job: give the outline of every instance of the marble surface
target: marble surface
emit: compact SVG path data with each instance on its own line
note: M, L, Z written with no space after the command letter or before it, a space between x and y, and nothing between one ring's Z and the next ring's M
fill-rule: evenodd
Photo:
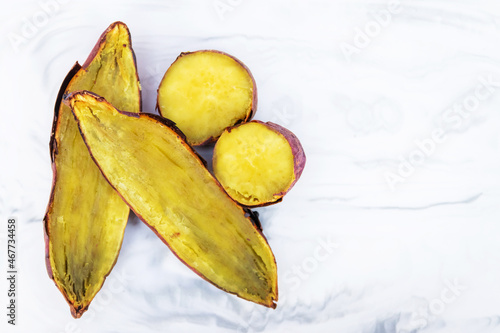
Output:
M5 271L7 218L18 219L18 326L6 325L7 281L0 277L1 332L361 332L365 333L464 332L500 332L500 4L493 0L297 1L230 0L104 1L32 0L0 2L0 88L1 112L0 267ZM79 321L72 318L66 303L45 270L42 221L49 195L52 177L48 148L54 101L62 80L75 61L83 62L102 31L114 20L123 20L130 28L142 83L145 112L154 112L156 86L167 68L181 51L219 49L239 57L253 71L259 91L259 108L255 119L273 121L292 130L302 141L308 160L301 179L281 204L260 209L264 232L277 258L280 299L276 310L270 310L229 295L208 284L179 262L159 239L136 217L130 218L118 262L87 313Z

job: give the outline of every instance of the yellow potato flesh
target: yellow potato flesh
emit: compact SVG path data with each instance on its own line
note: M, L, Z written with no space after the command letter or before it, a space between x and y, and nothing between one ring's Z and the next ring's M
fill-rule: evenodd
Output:
M214 172L217 178L231 197L244 205L251 206L274 201L283 196L282 192L286 192L295 178L294 173L294 159L290 145L283 135L260 123L251 122L239 126L223 133L217 142L214 153Z
M201 51L182 55L174 62L165 75L158 90L158 105L161 115L175 122L187 137L189 143L195 145L203 143L212 137L217 138L228 127L232 126L236 123L247 119L252 110L254 87L252 78L246 68L230 56L216 52L208 51Z
M275 260L270 248L263 236L256 229L241 207L231 200L188 145L177 132L167 125L164 119L145 114L136 117L118 112L107 102L87 93L79 93L71 97L70 102L89 150L105 176L139 217L148 224L182 261L198 274L221 289L248 300L273 308L277 299L277 281Z
M70 108L61 103L52 139L55 150L53 154L56 176L52 191L52 196L45 219L45 223L48 240L48 260L54 281L72 307L73 316L80 317L101 287L105 278L113 267L119 252L129 212L129 208L107 182L91 158L81 136L76 122ZM68 92L86 89L105 96L118 107L133 112L140 112L140 89L128 31L125 25L119 23L110 28L91 62L77 72L67 87Z

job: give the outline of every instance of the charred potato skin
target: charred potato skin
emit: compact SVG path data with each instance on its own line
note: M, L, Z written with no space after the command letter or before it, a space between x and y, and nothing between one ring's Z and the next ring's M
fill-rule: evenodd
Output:
M170 66L165 73L160 83L160 87L164 79L168 74L171 67L180 59L185 56L193 54L206 52L219 54L224 55L232 59L246 71L251 79L253 88L252 95L252 101L251 108L247 112L246 116L242 119L238 120L232 127L236 126L240 124L248 122L253 119L257 110L258 100L258 95L256 82L249 68L241 61L237 58L229 54L222 51L210 49L203 50L194 51L186 52L182 52ZM195 146L202 146L209 145L215 143L220 136L213 136L198 144ZM157 90L157 96L156 109L161 116L164 116L160 108L159 103L159 99L158 95L159 91L159 87Z
M50 263L49 238L48 213L54 201L55 184L57 180L57 171L55 162L55 158L58 152L57 149L57 141L55 136L59 117L59 111L67 88L69 84L78 71L82 68L77 62L68 73L63 82L58 93L54 110L54 116L49 144L49 148L51 160L51 164L53 175L50 198L49 199L49 203L43 220L44 226L45 254L45 263L49 277L54 280L52 268ZM62 290L61 291L64 296L67 297ZM66 297L67 303L70 303L68 299ZM56 286L60 289L57 283Z

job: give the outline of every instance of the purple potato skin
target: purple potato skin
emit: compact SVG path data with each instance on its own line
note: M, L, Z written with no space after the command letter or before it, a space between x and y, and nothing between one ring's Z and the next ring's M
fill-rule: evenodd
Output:
M52 127L51 135L49 144L49 148L51 159L51 165L53 173L53 177L52 181L50 198L47 210L48 211L50 206L53 204L54 192L55 185L57 178L57 172L55 162L55 156L58 152L57 149L57 145L55 136L59 113L61 103L64 95L69 84L78 71L82 68L77 62L72 68L64 79L57 96L54 112L54 117ZM49 240L48 231L48 227L47 222L45 217L44 219L44 229L45 251L45 258L46 268L49 276L53 281L53 272L50 263Z

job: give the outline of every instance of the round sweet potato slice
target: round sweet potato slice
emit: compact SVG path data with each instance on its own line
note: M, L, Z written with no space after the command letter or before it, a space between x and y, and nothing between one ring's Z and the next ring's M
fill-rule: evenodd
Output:
M227 127L250 120L256 110L257 102L256 84L250 71L241 61L230 55L219 51L209 50L203 50L194 52L186 52L181 54L165 73L158 90L157 107L160 114L164 117L174 121L179 129L186 135L188 142L192 145L200 145L215 141Z
M291 132L282 126L269 122L252 121L226 130L221 136L217 142L214 149L213 166L214 174L229 195L240 204L251 207L269 205L281 201L283 196L290 190L299 178L304 168L306 159L304 151L297 137Z

